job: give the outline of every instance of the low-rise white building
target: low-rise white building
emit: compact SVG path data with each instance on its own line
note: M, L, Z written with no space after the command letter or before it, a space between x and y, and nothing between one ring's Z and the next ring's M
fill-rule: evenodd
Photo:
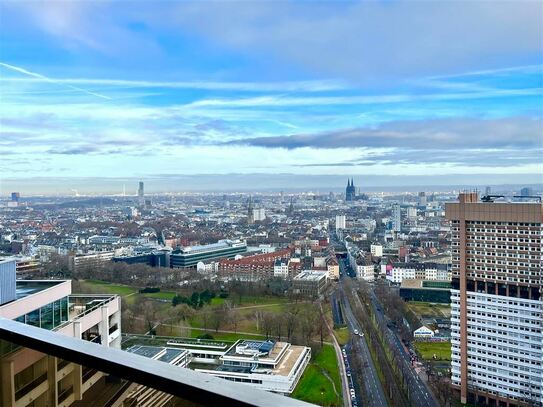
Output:
M165 338L164 346L132 346L127 350L170 363L170 358L175 358L177 366L190 368L223 379L242 383L265 390L289 395L294 390L309 362L311 357L311 348L303 346L298 346L285 342L277 342L273 340L239 340L232 345L228 343L218 341L181 338ZM149 338L141 336L135 336L136 343L149 340ZM155 341L161 338L157 337Z
M382 257L383 255L383 246L381 245L375 244L371 244L370 249L372 256L377 257Z
M434 336L434 331L425 326L422 326L414 331L412 336L416 339L433 338Z
M372 262L367 260L363 257L359 257L356 262L356 277L363 280L368 281L372 281L375 279L374 266Z
M287 278L289 273L289 264L290 260L289 259L283 258L284 259L279 259L275 260L274 265L274 270L273 274L275 278L276 277Z

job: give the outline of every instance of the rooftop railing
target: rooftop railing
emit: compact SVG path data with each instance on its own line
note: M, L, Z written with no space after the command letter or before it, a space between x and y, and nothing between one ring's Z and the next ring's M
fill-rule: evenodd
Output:
M0 317L0 339L7 341L96 370L168 393L176 397L201 405L256 406L261 407L299 407L310 406L310 404L287 397L257 389L240 383L230 382L201 373L167 364L117 349L106 347L63 335L47 330L27 325Z

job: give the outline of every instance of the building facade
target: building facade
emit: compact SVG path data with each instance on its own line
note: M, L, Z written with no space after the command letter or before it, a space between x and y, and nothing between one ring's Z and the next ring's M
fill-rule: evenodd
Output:
M201 261L205 262L206 261L221 258L232 258L237 255L247 251L247 243L242 241L221 240L219 242L207 245L184 247L173 252L170 257L170 266L174 268L179 268L196 267L197 263Z
M15 292L15 299L4 301L0 304L0 317L14 320L21 323L38 327L99 344L105 347L120 348L121 336L121 304L120 297L116 295L74 295L71 291L71 281L39 280L21 280L9 279L10 291ZM104 374L100 371L71 363L56 357L46 355L31 349L15 346L8 342L0 341L1 406L5 407L44 406L67 407L77 402L85 403L91 388L103 384Z
M476 193L464 193L459 195L459 202L446 204L446 216L451 221L452 251L451 328L452 332L452 383L460 392L461 402L481 405L514 406L543 405L543 336L542 332L543 304L541 296L542 282L543 207L542 203L480 202Z
M346 227L346 219L345 215L337 215L335 219L336 229L336 230L345 229Z

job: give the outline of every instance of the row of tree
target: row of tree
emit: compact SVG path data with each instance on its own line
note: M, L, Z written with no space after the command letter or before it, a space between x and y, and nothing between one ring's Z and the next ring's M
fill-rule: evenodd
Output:
M184 296L179 294L175 295L172 299L172 306L176 306L180 304L186 304L193 308L202 308L205 304L209 305L211 303L212 299L216 297L215 293L207 289L201 292L194 291L190 296ZM224 292L220 294L220 298L228 298L228 293Z

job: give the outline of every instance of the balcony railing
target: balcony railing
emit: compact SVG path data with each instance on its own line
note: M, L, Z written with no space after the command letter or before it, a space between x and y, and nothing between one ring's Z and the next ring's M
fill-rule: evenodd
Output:
M107 347L70 337L51 331L27 325L0 317L0 339L4 340L93 369L170 394L181 399L200 405L256 406L269 407L297 407L310 406L310 404L287 397L257 389L240 383L230 382L201 373L171 365L117 349Z

